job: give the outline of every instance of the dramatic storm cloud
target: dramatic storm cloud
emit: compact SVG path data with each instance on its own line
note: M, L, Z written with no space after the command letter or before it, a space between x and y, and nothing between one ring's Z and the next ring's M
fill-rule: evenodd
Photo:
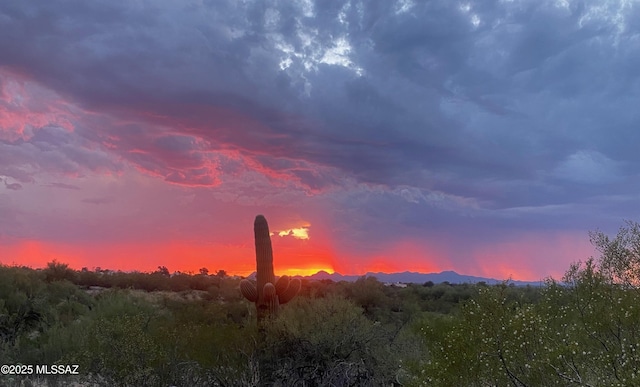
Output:
M255 214L264 214L272 225L277 266L284 270L331 269L350 274L376 270L454 270L468 274L535 279L561 274L571 262L592 255L587 232L598 228L611 233L626 219L639 219L640 130L640 1L628 0L368 1L70 1L0 3L0 250L2 262L41 265L52 257L78 266L149 270L163 264L174 270L221 269L242 274L253 270L252 223Z

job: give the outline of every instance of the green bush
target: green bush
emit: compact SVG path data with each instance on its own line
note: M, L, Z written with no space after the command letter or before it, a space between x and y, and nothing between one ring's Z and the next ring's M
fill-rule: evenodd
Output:
M391 348L392 337L382 326L367 319L364 315L362 309L348 300L337 297L314 299L299 297L286 306L278 317L268 324L260 358L260 374L263 382L286 386L303 385L328 385L339 386L362 385L384 385L395 381L398 369L397 354L392 353Z

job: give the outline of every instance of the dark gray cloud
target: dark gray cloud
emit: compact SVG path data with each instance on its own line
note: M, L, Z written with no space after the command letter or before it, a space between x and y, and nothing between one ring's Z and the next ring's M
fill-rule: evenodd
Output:
M9 179L0 177L0 182L4 183L5 188L7 189L14 190L18 190L22 189L22 185L19 183L11 183L10 184Z
M18 183L7 183L6 179L4 183L6 188L12 190L18 190L22 189L22 185Z
M69 184L57 182L53 182L53 183L46 184L47 187L58 188L72 190L80 190L80 186L79 188L78 186Z
M82 199L82 202L85 203L97 205L109 204L115 202L115 199L110 197L98 197L94 198L88 198Z

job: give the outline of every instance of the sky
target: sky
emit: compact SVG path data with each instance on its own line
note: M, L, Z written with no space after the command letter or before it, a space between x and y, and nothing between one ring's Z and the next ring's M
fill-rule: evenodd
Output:
M54 259L76 268L152 271L162 265L173 271L221 270L243 276L255 270L253 220L258 213L266 216L273 234L274 262L277 274L307 274L320 270L352 274L410 271L433 272L452 270L469 275L530 280L562 276L571 263L594 255L588 231L614 232L628 220L640 220L640 3L636 0L480 0L476 1L346 0L339 1L169 0L56 0L44 2L0 1L0 263L41 267Z

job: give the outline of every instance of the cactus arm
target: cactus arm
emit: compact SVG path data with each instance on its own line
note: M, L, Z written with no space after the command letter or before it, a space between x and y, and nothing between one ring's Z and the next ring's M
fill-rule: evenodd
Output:
M289 286L290 282L290 280L288 276L284 275L279 278L275 284L276 292L279 295L283 294Z
M272 283L266 283L263 288L263 299L258 301L257 306L258 320L269 316L274 316L277 314L279 307L278 297L276 293L276 289Z
M280 304L285 304L295 297L301 289L301 281L299 278L295 278L289 281L289 285L283 292L278 295Z
M274 286L272 283L268 283L264 285L263 292L263 297L266 299L271 299L275 297L276 293L276 291Z
M252 302L256 302L258 299L258 294L256 286L250 281L245 279L240 282L240 289L242 294L248 301Z

